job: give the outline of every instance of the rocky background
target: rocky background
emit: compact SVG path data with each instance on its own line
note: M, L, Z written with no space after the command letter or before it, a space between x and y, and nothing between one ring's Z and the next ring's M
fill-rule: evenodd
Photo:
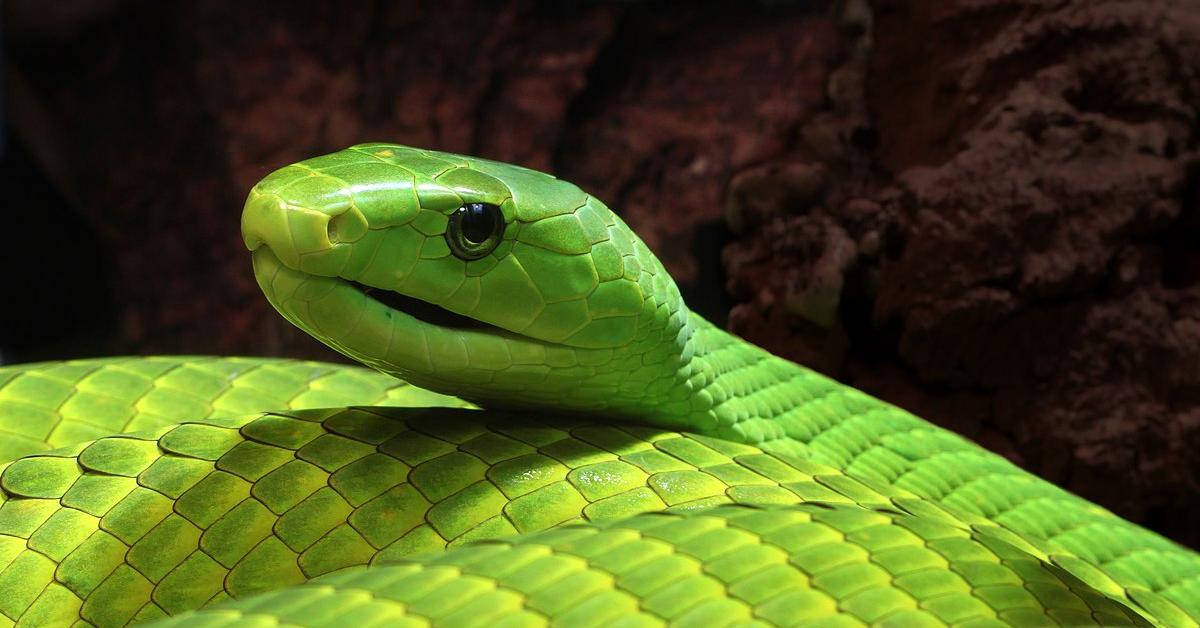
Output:
M0 260L6 306L0 309L0 357L6 362L121 353L240 353L335 358L274 314L257 292L237 231L241 200L254 181L282 164L357 142L378 139L470 153L558 172L608 201L662 257L695 309L738 334L959 431L1053 481L1195 548L1200 543L1200 268L1200 13L1194 0L895 0L827 2L431 2L292 3L11 0L3 5L4 136L1 197L7 222Z

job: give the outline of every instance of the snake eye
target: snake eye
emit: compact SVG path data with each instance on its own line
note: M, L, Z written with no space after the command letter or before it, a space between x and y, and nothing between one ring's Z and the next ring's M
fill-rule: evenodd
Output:
M484 257L498 245L503 235L505 224L502 212L497 206L484 203L469 203L456 210L450 217L445 236L450 250L458 257L465 260L474 260Z

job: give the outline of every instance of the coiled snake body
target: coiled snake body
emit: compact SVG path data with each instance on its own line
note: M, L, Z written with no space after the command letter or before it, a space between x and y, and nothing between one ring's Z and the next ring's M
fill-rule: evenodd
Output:
M1047 483L955 434L731 336L687 310L672 279L644 244L604 204L567 182L517 166L389 144L365 144L280 169L254 187L243 211L242 230L259 284L279 313L321 341L372 368L249 358L132 358L37 364L0 369L0 486L0 623L123 625L154 620L179 625L794 625L1195 624L1200 614L1200 556Z

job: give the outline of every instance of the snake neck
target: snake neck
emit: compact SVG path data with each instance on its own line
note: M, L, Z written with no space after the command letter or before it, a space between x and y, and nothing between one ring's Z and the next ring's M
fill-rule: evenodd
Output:
M837 421L836 416L821 416L802 411L809 402L843 388L834 381L795 363L776 356L717 327L695 313L688 313L686 333L681 334L681 354L685 356L675 374L672 390L642 412L642 418L661 426L775 449L803 450L811 435Z

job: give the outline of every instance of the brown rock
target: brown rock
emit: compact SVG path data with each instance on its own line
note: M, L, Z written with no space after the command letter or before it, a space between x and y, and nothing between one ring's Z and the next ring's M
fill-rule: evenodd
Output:
M780 213L801 213L819 200L827 184L825 168L819 164L798 162L794 163L773 163L739 172L730 181L726 204L726 222L736 235L757 229L769 218Z
M741 235L724 254L730 287L741 303L730 316L731 329L975 438L1061 485L1193 545L1200 545L1200 469L1189 461L1200 434L1200 338L1200 197L1196 95L1200 91L1200 15L1183 0L1038 3L891 0L874 3L872 56L864 71L852 59L829 76L830 108L802 126L795 152L830 172L823 203L791 216L779 167L797 160L795 153L756 168L730 182L731 223ZM864 104L856 106L852 76L865 75ZM871 118L855 117L860 106Z
M915 373L903 386L921 389L934 384L1006 401L975 418L1010 437L1027 467L1087 497L1194 545L1198 544L1200 471L1188 461L1197 438L1196 354L1190 331L1195 316L1179 306L1200 299L1196 259L1195 140L1198 124L1193 98L1200 88L1200 17L1183 2L1074 2L1051 5L999 2L924 3L898 1L876 3L876 51L869 76L871 109L881 131L880 161L915 203L898 257L884 263L872 316L896 329L898 358ZM963 420L938 409L937 394L909 395L910 409L955 425ZM859 381L869 389L883 383Z

